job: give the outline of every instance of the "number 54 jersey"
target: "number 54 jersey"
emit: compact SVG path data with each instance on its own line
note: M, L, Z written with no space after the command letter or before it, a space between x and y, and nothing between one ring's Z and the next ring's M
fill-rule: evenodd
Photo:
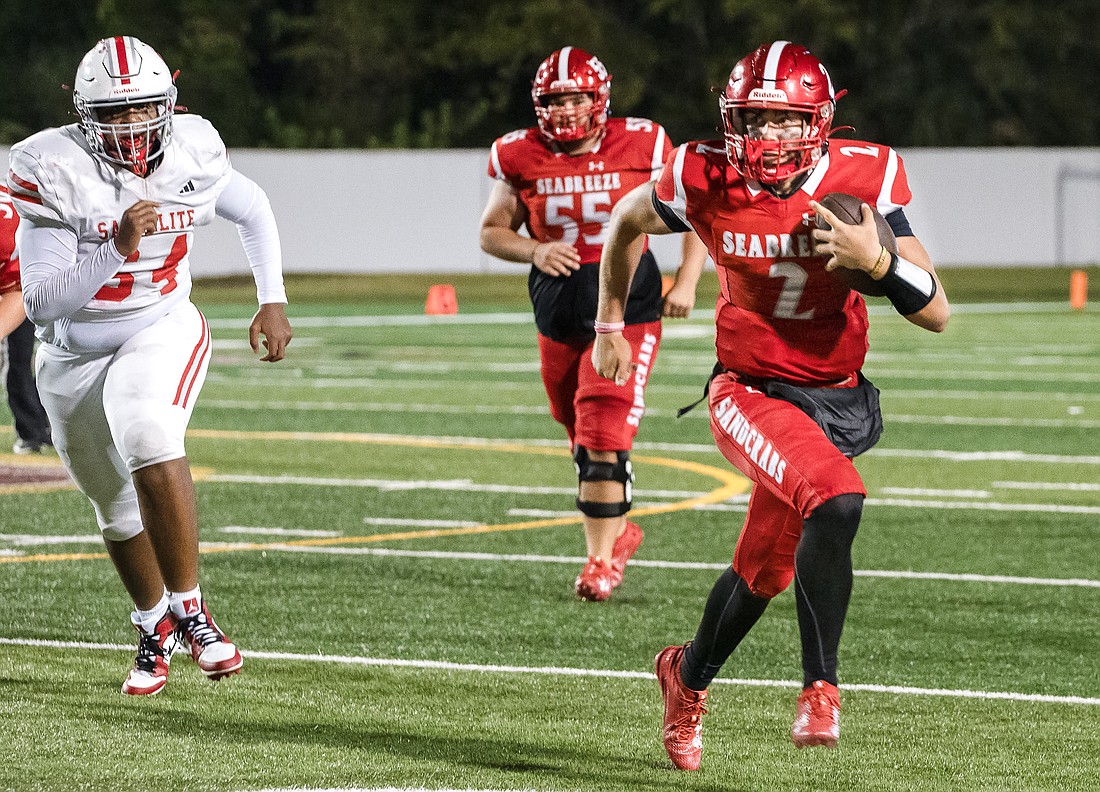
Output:
M167 314L175 305L188 299L191 288L189 258L195 227L212 222L216 200L230 179L231 168L223 142L211 123L196 115L175 115L173 135L158 167L144 178L106 162L93 153L77 124L42 131L11 148L8 182L18 213L27 224L75 236L75 248L67 251L69 260L49 263L73 268L116 235L122 214L140 199L158 202L156 231L142 239L138 248L82 308L40 330L42 340L76 350L94 347L97 336L115 336L105 325L123 323L136 330ZM33 264L24 258L24 267Z

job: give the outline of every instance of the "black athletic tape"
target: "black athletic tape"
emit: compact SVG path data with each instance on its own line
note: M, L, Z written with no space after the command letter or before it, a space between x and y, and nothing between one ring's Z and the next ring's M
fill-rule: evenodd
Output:
M881 280L885 294L901 316L908 316L921 310L931 302L937 291L936 279L929 272L896 254L891 253L891 263L886 274Z

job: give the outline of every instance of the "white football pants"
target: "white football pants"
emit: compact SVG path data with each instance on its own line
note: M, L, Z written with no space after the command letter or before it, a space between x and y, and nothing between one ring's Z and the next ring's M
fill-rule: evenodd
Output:
M187 301L172 309L166 316L132 336L113 352L77 354L43 343L37 354L37 386L51 424L54 445L67 470L94 507L99 526L106 539L123 542L143 531L131 473L143 467L184 457L184 434L209 366L211 339L207 321L194 305Z

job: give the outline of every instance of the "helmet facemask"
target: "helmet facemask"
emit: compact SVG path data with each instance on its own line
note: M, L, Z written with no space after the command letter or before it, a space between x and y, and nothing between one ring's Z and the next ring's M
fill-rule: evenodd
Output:
M570 142L585 139L606 122L606 113L598 118L596 96L591 93L567 91L559 93L549 93L540 95L536 107L536 115L540 129L547 137L558 142ZM579 93L587 96L590 102L585 110L550 105L555 96L565 96Z
M168 94L160 97L142 97L136 100L113 102L88 102L75 94L74 100L87 141L94 152L110 162L132 169L137 176L145 176L151 163L162 157L171 139L173 111L176 93L173 85ZM130 106L136 107L150 105L156 114L153 118L129 123L112 123L101 120L103 114L110 115L110 111Z
M723 96L719 99L728 159L742 175L768 186L780 185L795 176L812 170L820 160L825 145L833 109L832 103L817 107L812 107L743 102L730 102ZM802 120L801 131L794 136L783 136L765 138L751 132L745 117L762 110L776 110L798 113Z

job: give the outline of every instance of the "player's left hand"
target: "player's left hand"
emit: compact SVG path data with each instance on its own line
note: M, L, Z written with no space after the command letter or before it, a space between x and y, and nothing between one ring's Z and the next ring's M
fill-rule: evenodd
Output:
M861 221L858 225L846 223L835 216L832 212L815 201L809 201L809 208L827 222L830 228L816 228L812 233L816 254L829 256L825 269L831 271L839 267L869 272L875 265L881 250L877 229L872 210L866 203L861 204Z
M670 289L663 299L662 310L662 316L672 318L687 318L694 307L696 299L696 288L676 282Z
M632 350L630 344L620 332L597 334L592 351L592 363L599 376L612 380L619 386L625 385L638 366L633 360Z
M253 318L249 328L249 342L253 351L259 353L260 349L260 335L264 336L262 343L267 353L260 360L264 362L275 362L284 359L286 347L292 339L293 332L285 313L285 306L279 302L261 305Z

